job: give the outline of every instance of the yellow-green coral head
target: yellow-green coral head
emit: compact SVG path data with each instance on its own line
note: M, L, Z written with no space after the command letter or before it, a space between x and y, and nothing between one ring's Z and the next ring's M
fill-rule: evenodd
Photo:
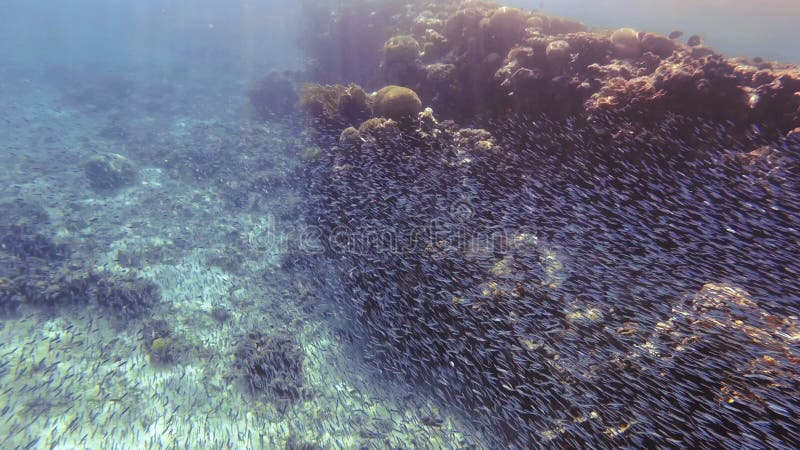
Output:
M406 87L391 85L383 88L378 91L375 97L373 112L373 116L388 118L398 120L416 116L422 109L422 103L419 97L413 90Z

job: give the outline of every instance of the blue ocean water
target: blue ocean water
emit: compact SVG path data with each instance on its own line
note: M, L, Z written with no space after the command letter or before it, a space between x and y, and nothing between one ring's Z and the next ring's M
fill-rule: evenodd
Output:
M305 163L318 152L303 119L292 115L266 120L253 116L249 92L267 73L302 70L307 61L297 42L305 20L296 1L82 0L68 2L7 0L0 15L0 355L0 448L502 448L492 430L470 421L470 407L442 403L431 385L411 386L376 369L373 358L383 350L372 348L341 303L349 293L336 283L337 259L299 256L299 247L318 236L304 233L308 205L299 184ZM674 29L700 34L723 52L800 62L795 27L797 4L774 1L758 8L717 1L507 2L575 18L597 27L631 26L667 34ZM519 246L536 246L543 286L560 286L571 275L569 241L582 233L609 233L602 208L574 209L566 218L592 217L598 221L580 226L550 222L552 236L517 235ZM561 305L566 319L582 333L604 313L585 296ZM760 301L777 292L779 310L791 313L796 296L770 279L753 287ZM587 293L631 298L646 297L642 287L621 291L593 285ZM522 341L553 360L550 370L560 370L548 344ZM490 274L503 273L509 262L501 258L487 269ZM563 197L578 204L584 192L568 189ZM675 198L701 198L705 191L677 192ZM571 265L591 271L588 261L607 261L600 256ZM640 229L633 225L613 231L634 236ZM698 268L680 266L688 281ZM743 269L735 281L748 280L750 265ZM747 297L732 288L710 286L715 289ZM548 440L559 429L538 430ZM722 254L740 256L730 245ZM764 188L790 191L778 184ZM643 356L651 349L641 342Z

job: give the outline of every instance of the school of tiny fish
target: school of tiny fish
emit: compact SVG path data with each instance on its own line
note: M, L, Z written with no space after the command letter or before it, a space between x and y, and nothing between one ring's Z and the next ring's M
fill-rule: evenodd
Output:
M340 295L373 340L371 350L378 370L426 386L440 401L456 405L519 449L546 444L559 448L656 447L664 443L689 447L785 448L800 440L800 410L793 394L798 382L798 316L800 217L800 142L795 138L762 135L758 127L740 138L726 125L673 117L647 131L610 134L608 130L635 130L610 117L590 123L512 118L489 127L503 152L465 152L410 134L351 153L334 151L313 165L308 196L324 236L334 236L327 249L342 274L346 291ZM379 234L391 229L391 238Z

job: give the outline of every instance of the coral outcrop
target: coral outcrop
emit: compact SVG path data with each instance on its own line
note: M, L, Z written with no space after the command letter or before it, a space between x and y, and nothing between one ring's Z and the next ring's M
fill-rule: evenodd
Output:
M413 80L419 77L420 67L418 61L421 49L419 44L414 37L407 35L401 35L390 38L384 45L382 53L381 68L384 80L390 83L404 83L409 80Z
M370 116L372 107L372 100L361 87L351 84L347 86L341 85L330 85L306 84L301 87L300 96L300 107L309 117L312 121L316 121L318 125L342 127L357 125Z
M798 377L796 304L798 261L790 243L800 239L793 217L800 215L797 193L800 141L792 132L800 127L800 73L795 66L722 56L698 40L687 46L655 33L630 29L588 31L581 23L477 0L436 4L412 1L382 28L379 47L370 58L368 90L386 87L366 99L363 113L319 134L318 149L307 164L309 216L321 234L327 254L335 258L347 308L357 319L374 350L375 364L383 371L428 387L434 396L486 424L499 439L496 447L676 447L785 446L800 435L794 398ZM342 88L324 87L318 107L305 109L315 117L338 117ZM387 89L412 89L396 113L386 106ZM393 60L402 70L385 70Z
M422 110L422 102L414 91L408 88L399 86L386 86L377 92L375 97L373 111L374 116L387 118L395 120L401 120L405 118L415 118L418 113Z
M675 112L717 120L730 120L741 125L756 124L785 133L800 126L796 68L768 62L724 57L698 42L688 46L656 33L625 28L607 32L590 32L580 23L538 12L530 12L485 1L463 1L430 5L425 2L411 2L405 10L383 5L370 5L378 15L387 14L393 19L378 25L374 19L364 20L372 27L368 33L359 27L340 29L328 38L346 54L363 50L358 73L345 80L376 89L391 83L406 86L418 92L423 104L431 106L440 118L466 120L508 112L545 114L553 117L586 116L609 113L627 115L638 120L658 120L668 113ZM362 1L345 2L328 20L336 23L362 20ZM318 60L320 70L326 71L338 65Z
M621 28L616 30L611 34L610 39L617 56L623 58L636 58L642 55L642 46L637 31L631 28Z

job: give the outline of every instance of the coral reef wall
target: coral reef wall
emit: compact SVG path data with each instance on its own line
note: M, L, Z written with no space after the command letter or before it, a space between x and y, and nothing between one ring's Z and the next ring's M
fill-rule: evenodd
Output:
M646 135L610 137L604 129L623 129L631 124L607 118L603 126L517 118L488 132L419 124L415 131L363 134L360 145L325 152L309 165L311 207L347 290L343 298L371 337L377 366L387 374L409 378L441 400L491 425L507 444L519 449L546 444L561 448L588 445L595 448L650 447L668 444L684 447L734 446L768 441L779 447L800 437L792 391L798 384L798 325L793 314L798 286L793 275L800 267L786 242L798 240L795 217L800 217L797 140L771 141L768 152L741 152L763 142L762 137L733 138L730 128L674 117ZM685 133L686 125L700 126Z
M460 409L499 437L498 446L574 448L653 448L784 447L800 439L793 392L798 387L797 260L795 252L800 211L800 70L794 66L759 59L725 58L693 36L688 41L634 29L592 30L577 21L480 1L437 4L412 3L390 13L391 24L368 35L347 26L324 32L329 46L358 40L361 69L336 85L307 87L300 97L317 149L307 166L309 221L319 227L327 255L335 263L346 291L341 300L363 326L377 367L388 375L414 381L444 403ZM387 90L405 87L409 107L397 116L378 106ZM353 4L337 9L331 21L340 24ZM315 58L317 72L326 73L325 59ZM322 50L305 44L312 56Z
M740 124L760 123L786 133L800 126L800 96L796 95L800 81L798 68L755 58L726 58L702 44L692 46L656 33L630 29L591 31L580 22L480 1L467 1L457 5L451 1L440 5L411 3L402 8L364 2L344 2L325 23L312 25L323 32L310 32L301 45L313 57L312 68L320 82L353 82L375 89L390 83L413 88L440 118L471 120L478 114L495 114L511 111L522 113L544 113L552 117L614 112L643 121L658 121L669 111L719 120L730 120Z

